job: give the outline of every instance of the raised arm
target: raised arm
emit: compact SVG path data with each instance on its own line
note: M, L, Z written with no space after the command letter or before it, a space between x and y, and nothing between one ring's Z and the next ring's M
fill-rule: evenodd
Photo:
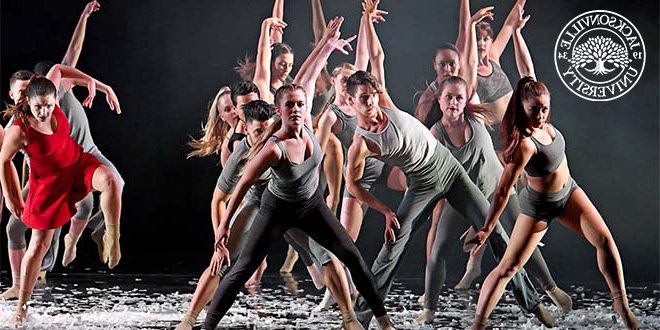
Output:
M55 86L60 86L62 78L69 78L78 81L84 82L88 90L88 96L82 103L83 106L91 107L93 99L96 93L96 80L84 73L72 67L60 64L55 64L49 71L45 77L52 81Z
M86 30L87 21L90 15L100 9L100 4L96 1L90 1L85 7L80 17L75 29L71 40L67 50L61 62L62 64L74 67L76 66L81 52Z
M23 131L17 126L10 126L6 133L0 152L0 180L3 194L6 198L5 200L7 209L16 217L20 219L22 215L24 206L24 201L22 195L17 171L12 162L15 155L18 151L26 145L27 139Z
M472 253L476 253L479 248L484 244L486 240L497 224L497 220L501 215L507 204L514 185L524 170L525 166L536 150L534 144L528 139L523 139L520 143L513 156L513 160L505 166L499 183L494 193L485 222L484 226L476 232L476 236L465 244L475 243L477 246Z
M470 28L471 15L470 13L469 0L461 0L459 12L459 24L457 40L456 39L455 45L459 51L460 56L463 57L465 53L466 43L469 41L468 36Z
M275 0L273 6L272 17L278 18L279 20L283 21L284 15L284 0ZM283 31L284 30L280 29L279 30L275 30L273 31L271 36L273 44L274 43L281 43L283 38Z
M379 99L379 105L395 109L397 109L386 89L384 67L384 59L385 57L383 49L376 32L374 24L374 17L377 12L377 6L380 0L373 1L371 0L365 0L362 4L364 12L362 20L364 21L367 38L367 45L371 67L371 72L378 80L382 89Z
M357 36L353 36L345 40L339 38L340 32L339 30L343 21L343 17L336 17L328 23L325 35L322 38L300 68L294 80L294 84L302 86L306 93L307 99L307 106L310 110L315 92L315 83L322 69L324 68L331 53L336 50L346 55L349 53L343 48L345 47L349 50L353 50L350 43ZM308 126L312 127L311 115L306 117L305 121Z
M486 18L493 19L493 15L492 10L495 8L492 6L488 6L477 11L474 15L469 18L468 26L469 26L465 44L464 52L461 53L461 75L468 85L469 88L468 93L468 98L476 91L477 83L478 57L476 31L476 24Z
M368 67L369 59L369 51L367 43L367 33L366 26L363 19L360 19L358 38L356 53L355 63L354 64L357 70L366 71ZM375 13L373 16L372 20L374 23L385 22L384 16L389 13L386 11L376 9Z
M119 102L117 97L113 89L108 85L96 79L92 78L95 82L96 90L102 92L106 95L106 101L109 105L110 109L117 112L117 114L121 114L121 110ZM87 87L87 82L85 79L67 78L61 78L62 85L71 87L76 86L80 86ZM65 87L59 92L68 92L67 87Z
M495 62L499 65L499 59L512 35L514 29L514 25L517 20L517 16L519 15L518 6L523 8L527 0L517 0L513 7L509 13L500 31L491 46L489 54L489 58Z
M535 72L532 58L521 32L527 21L531 18L531 14L523 18L524 10L521 5L518 8L518 14L516 22L514 26L514 33L513 37L515 58L517 67L521 78L526 76L530 76L536 80Z
M311 0L312 12L312 25L314 37L314 45L318 44L325 32L326 25L322 7L321 0Z
M275 17L271 17L264 20L261 27L261 31L258 46L256 61L255 76L254 74L253 82L259 89L262 100L272 104L273 100L270 90L271 69L270 64L272 55L270 42L271 36L271 32L277 31L281 32L286 27L286 23L280 19Z

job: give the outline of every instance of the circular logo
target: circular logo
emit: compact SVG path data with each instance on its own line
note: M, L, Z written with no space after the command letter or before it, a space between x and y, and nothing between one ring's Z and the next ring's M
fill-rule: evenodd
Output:
M641 76L645 65L645 47L641 35L634 25L624 17L614 12L602 10L594 10L582 14L576 17L565 26L560 34L555 47L555 65L558 73L565 86L575 94L585 99L593 101L606 101L615 99L625 94L633 88Z

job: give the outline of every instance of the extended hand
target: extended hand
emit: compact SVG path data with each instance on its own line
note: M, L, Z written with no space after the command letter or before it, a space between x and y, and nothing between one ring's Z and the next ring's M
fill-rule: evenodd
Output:
M6 206L7 208L16 218L21 219L24 209L24 202L20 199L14 200L12 200L16 198L6 198Z
M112 88L108 86L108 90L105 92L106 96L106 101L109 105L110 109L117 112L117 114L121 114L121 111L118 99L114 92Z
M515 17L513 24L515 30L522 30L522 29L530 18L532 16L530 15L525 16L527 17L523 17L524 15L524 10L522 6L523 5L516 5L517 7L518 13Z
M384 239L384 244L388 244L390 237L393 242L397 240L396 239L395 233L393 228L391 227L396 227L396 229L400 229L400 225L396 216L396 215L397 214L390 210L389 209L385 215L386 219Z
M494 8L494 6L488 6L478 10L471 18L471 22L473 23L477 23L481 21L485 18L487 17L492 21L494 18L494 13L493 15L492 11Z
M82 15L88 17L94 12L98 11L100 8L100 4L96 1L92 1L88 3L87 4L83 11Z
M490 234L490 232L485 228L481 228L476 232L474 237L471 239L465 242L465 245L474 244L476 245L472 248L471 255L476 255L482 247L486 240Z
M93 100L96 94L96 83L94 79L89 79L87 86L88 91L88 95L86 99L83 101L82 105L86 107L91 108L92 106Z
M275 17L270 17L266 19L265 19L263 23L263 24L271 29L281 33L283 33L283 29L287 27L287 23L280 19Z

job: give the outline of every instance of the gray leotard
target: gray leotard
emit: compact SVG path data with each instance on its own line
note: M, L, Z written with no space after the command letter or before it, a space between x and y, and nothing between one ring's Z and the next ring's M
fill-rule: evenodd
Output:
M346 156L349 148L352 143L355 130L357 126L357 117L349 115L345 113L337 106L333 104L329 104L329 110L333 111L341 125L340 132L335 134L342 146L344 156Z
M501 67L491 60L489 60L492 67L492 71L490 75L486 76L477 75L477 93L480 99L484 103L491 103L513 90L510 82L508 78L501 68Z
M310 128L304 126L302 131L307 133L313 144L313 149L311 155L300 164L292 163L288 156L284 147L276 136L271 136L269 140L274 141L280 149L282 153L282 157L276 167L272 167L272 177L268 184L268 190L277 197L286 201L293 202L303 201L309 199L316 191L318 187L319 175L318 167L321 162L323 157L320 145Z
M554 172L560 165L565 157L565 141L561 133L555 128L552 126L555 132L555 137L550 144L546 145L541 144L535 137L531 136L530 137L537 149L537 153L533 155L525 166L525 170L528 175L532 177L541 177L546 176Z
M380 150L380 155L378 158L391 166L398 167L406 174L419 171L425 168L430 162L433 157L438 142L431 134L429 130L421 123L409 114L403 111L380 107L389 120L384 130L380 132L370 132L360 127L356 127L356 133L367 138L377 145Z
M60 88L59 97L60 107L69 121L71 128L71 137L83 147L84 152L93 153L98 149L93 140L90 129L88 120L84 109L81 104L70 91L64 92Z
M447 131L440 120L432 127L439 142L449 149L452 154L461 164L471 179L487 198L496 190L503 168L497 157L489 134L485 125L470 114L464 114L472 132L472 136L462 147L457 147L453 145Z
M249 152L251 147L248 142L246 137L234 148L234 150L228 159L217 181L217 187L223 192L227 194L232 194L241 176L241 173L247 161L244 157ZM250 188L245 198L248 203L259 204L263 193L271 176L271 172L268 168Z

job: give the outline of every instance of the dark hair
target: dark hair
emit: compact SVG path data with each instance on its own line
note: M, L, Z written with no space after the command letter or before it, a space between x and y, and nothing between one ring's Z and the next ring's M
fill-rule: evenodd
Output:
M357 89L357 85L368 85L375 89L376 91L380 92L378 80L375 76L368 72L360 70L351 75L347 80L347 84L346 89L349 95L355 96Z
M34 75L30 80L17 104L8 106L8 107L4 112L4 118L8 118L14 116L19 120L21 120L25 125L29 125L29 118L33 117L28 102L28 98L39 96L46 96L51 95L56 96L57 90L52 81L40 75Z
M213 100L207 105L208 117L206 122L202 127L202 137L198 139L192 139L188 144L193 150L186 156L189 158L194 156L203 157L214 153L218 153L230 127L230 123L223 121L219 115L218 104L220 98L231 93L230 88L224 85L217 93Z
M294 55L293 49L288 44L284 43L275 43L271 45L271 65L272 65L277 57L283 54L290 54Z
M268 140L273 134L281 128L282 124L281 118L277 116L274 123L270 125L255 144L250 151L246 154L245 159L252 159L261 151ZM305 96L306 94L304 88L298 85L294 84L286 84L277 89L274 97L275 101L275 108L279 105L282 99L291 92L297 90L301 90Z
M489 22L482 21L478 23L477 23L475 27L475 31L478 38L478 36L481 31L485 32L487 36L489 36L493 40L494 36L493 30Z
M487 107L481 104L471 104L468 102L464 109L464 114L467 115L478 114L482 116L484 120L485 126L486 124L489 128L494 121L495 123L495 119L492 113L487 111ZM437 88L437 92L435 94L436 99L441 96L446 86L454 84L460 84L465 88L466 92L466 101L471 99L472 95L467 95L469 89L466 81L462 78L458 76L448 76L441 81ZM474 91L471 93L474 94Z
M434 55L434 59L436 55L437 56L438 53L444 50L449 50L455 52L458 57L460 58L460 53L457 47L452 43L446 42L437 49Z
M256 63L252 59L250 55L246 54L243 58L239 58L237 61L237 66L233 69L242 79L248 81L253 81L256 69ZM271 47L271 59L270 63L271 67L277 57L282 54L290 54L294 55L293 49L289 45L285 43L274 43Z
M19 70L12 74L10 78L10 89L16 81L23 81L30 80L34 75L34 73L30 71L26 70Z
M265 121L273 117L275 113L274 106L267 103L267 102L260 100L253 100L248 103L243 105L242 109L244 113L246 121L248 124L255 120L258 121Z
M551 95L546 85L541 82L535 81L534 78L527 76L519 80L514 90L503 118L500 132L502 140L504 141L503 154L505 162L508 163L512 161L514 153L522 139L530 134L527 130L527 116L524 109L523 101L536 96ZM550 123L550 112L545 122Z
M53 61L48 60L44 60L37 63L34 67L34 73L38 75L44 75L44 77L55 64Z
M243 96L248 95L252 93L256 93L260 97L259 89L253 82L244 80L234 84L231 88L231 99L234 105L237 105L237 96Z

